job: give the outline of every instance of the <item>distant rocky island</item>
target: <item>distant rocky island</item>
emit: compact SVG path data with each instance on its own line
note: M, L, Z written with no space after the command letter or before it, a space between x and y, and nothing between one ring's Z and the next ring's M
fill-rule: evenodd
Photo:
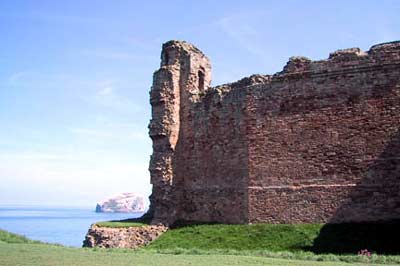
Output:
M145 212L145 201L144 197L135 193L124 193L116 195L101 201L97 203L95 212L118 213L116 212L122 213L141 212Z

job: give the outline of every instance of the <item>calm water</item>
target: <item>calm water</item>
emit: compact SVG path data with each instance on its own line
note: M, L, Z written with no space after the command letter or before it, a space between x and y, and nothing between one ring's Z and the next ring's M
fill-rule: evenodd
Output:
M69 246L80 247L87 231L91 224L100 221L116 220L123 219L140 217L143 213L131 213L127 214L121 213L95 213L93 209L85 208L73 208L25 207L8 207L0 206L0 228L11 232L24 235L31 239L52 243L56 243Z

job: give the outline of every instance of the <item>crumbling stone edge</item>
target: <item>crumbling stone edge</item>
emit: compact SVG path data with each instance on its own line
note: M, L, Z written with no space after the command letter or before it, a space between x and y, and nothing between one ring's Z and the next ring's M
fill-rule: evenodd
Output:
M159 237L159 236L169 229L167 227L161 224L157 225L147 225L135 227L119 228L115 228L103 227L96 224L92 224L87 233L83 242L83 247L87 247L91 248L95 247L104 248L126 248L135 249L146 246Z

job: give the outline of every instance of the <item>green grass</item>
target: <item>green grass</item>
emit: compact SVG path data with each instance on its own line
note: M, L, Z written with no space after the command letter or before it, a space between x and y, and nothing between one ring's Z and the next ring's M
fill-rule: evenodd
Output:
M110 221L98 222L95 224L102 227L115 228L121 228L134 227L138 227L142 226L149 225L149 221L144 219L136 218L132 219L130 219L120 220Z
M193 266L208 265L217 265L226 266L245 265L254 266L258 265L291 266L347 266L378 265L376 264L334 262L304 261L250 256L234 255L220 255L216 254L204 255L187 255L159 254L148 252L140 252L129 250L109 250L69 248L51 245L41 244L16 244L0 243L0 265L5 266L13 266L17 265L30 266L62 266L66 265L83 266L123 266L127 265L146 266L156 265L171 266L178 266L189 265Z
M243 225L210 224L196 225L184 225L168 231L161 236L146 248L159 250L180 248L185 249L190 249L213 250L217 249L236 250L258 250L298 252L311 251L315 253L355 254L362 249L367 249L378 254L395 255L400 255L400 247L398 243L400 238L400 224L397 220L396 222L376 223L342 224L328 224L324 225L320 224L265 224Z
M170 229L159 238L148 246L136 251L124 249L84 249L70 248L46 244L30 240L25 237L17 235L0 230L0 265L83 265L87 266L96 265L240 265L308 265L312 266L345 265L376 265L380 264L393 265L400 265L400 256L374 254L371 258L356 255L357 251L364 248L374 251L373 246L382 253L395 254L399 251L398 241L399 237L398 223L387 223L385 224L348 224L332 225L310 224L286 225L261 224L247 225L203 224L198 225L182 224L178 227ZM121 221L101 222L102 226L117 227L142 226L149 222L138 219L130 219ZM321 252L332 250L339 254L318 254L314 251Z
M58 245L47 244L30 240L22 236L17 235L0 230L0 265L4 266L19 265L33 266L34 265L49 265L53 266L64 265L100 266L139 265L147 266L148 265L195 265L268 265L287 266L292 265L323 266L380 265L377 263L384 263L387 265L396 265L400 264L400 256L380 256L374 255L370 258L353 255L343 256L328 254L317 255L311 252L275 252L264 250L207 249L185 248L154 249L152 248L138 250L120 249L103 249L95 248L91 249L71 248ZM217 227L213 226L213 230L221 226Z
M19 244L24 243L40 243L40 241L36 241L32 240L29 239L24 236L11 233L0 229L0 242L10 243L15 243Z
M312 249L313 241L317 236L323 225L315 224L287 225L261 224L244 225L207 224L209 225L196 225L186 226L167 231L145 249L172 249L176 248L210 250L216 249L251 250L290 251L300 251Z
M389 264L395 265L396 264L400 264L400 256L392 255L380 255L374 254L370 257L354 255L320 254L316 254L312 252L305 252L301 251L297 252L292 252L286 251L280 252L264 250L217 250L183 249L178 248L174 249L150 250L144 250L147 252L152 252L160 254L172 254L179 255L177 254L190 255L231 255L246 256L261 257L285 259L291 260L320 261L338 262L355 263Z

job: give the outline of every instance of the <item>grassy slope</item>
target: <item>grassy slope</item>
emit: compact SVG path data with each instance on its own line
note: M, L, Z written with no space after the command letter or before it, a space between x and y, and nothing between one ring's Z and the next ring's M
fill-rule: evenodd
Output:
M9 244L4 242L0 244L0 265L5 266L13 266L18 265L31 266L44 265L59 266L63 265L106 266L112 265L117 266L129 265L144 266L155 265L172 266L189 265L193 266L202 265L219 265L223 266L246 265L253 266L251 265L298 266L335 266L368 265L366 264L353 264L337 262L326 262L304 261L288 260L246 256L212 255L168 255L137 252L122 250L116 252L105 250L77 249L41 244ZM367 264L371 266L376 264Z
M0 242L11 243L15 244L30 243L41 243L40 241L36 241L32 240L29 239L24 236L11 233L0 229Z
M169 249L176 248L209 250L216 249L255 250L284 251L298 251L310 249L322 226L317 224L289 225L258 224L250 225L229 225L215 224L213 225L199 225L187 226L167 231L159 238L148 246L147 249Z
M362 265L355 262L367 262L369 266L375 263L400 264L400 256L373 256L369 261L366 257L335 255L317 255L311 252L303 252L311 247L316 236L321 236L320 230L323 225L273 225L267 224L245 225L227 225L215 224L213 225L199 225L185 226L170 230L146 248L138 251L116 249L112 250L86 249L69 248L45 244L20 236L0 230L0 265L127 265L249 265ZM337 229L328 228L335 237L340 239L354 237L349 231L354 229L346 227L345 234L339 234ZM331 245L337 245L335 238L327 240L335 240ZM124 221L125 226L132 221ZM363 229L370 230L371 226Z
M388 223L371 223L349 224L301 224L285 225L281 224L227 225L218 224L210 225L195 225L179 227L168 231L146 248L159 250L175 248L211 250L217 249L240 250L253 250L286 251L294 252L305 251L312 251L316 253L357 254L358 251L365 249L380 254L400 255L400 247L398 243L400 236L400 222L392 222Z

